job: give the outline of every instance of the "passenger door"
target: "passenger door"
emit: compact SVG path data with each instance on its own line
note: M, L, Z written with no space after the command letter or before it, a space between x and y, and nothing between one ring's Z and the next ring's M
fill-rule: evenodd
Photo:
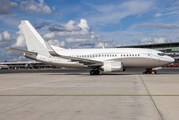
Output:
M147 60L152 60L152 52L148 51L147 54Z

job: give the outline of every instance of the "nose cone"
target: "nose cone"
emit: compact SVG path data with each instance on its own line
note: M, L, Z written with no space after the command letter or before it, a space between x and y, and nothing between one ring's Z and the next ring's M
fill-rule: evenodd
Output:
M175 62L175 59L169 56L164 56L160 58L160 63L161 61L162 65L167 65L172 63Z
M171 63L175 62L175 59L171 57L168 57L167 60L170 64Z
M175 59L173 57L171 61L174 62L175 62Z

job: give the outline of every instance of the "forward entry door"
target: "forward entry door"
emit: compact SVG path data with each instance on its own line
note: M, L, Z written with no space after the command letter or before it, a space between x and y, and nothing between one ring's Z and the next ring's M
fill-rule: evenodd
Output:
M149 50L147 53L147 60L152 60L152 54Z

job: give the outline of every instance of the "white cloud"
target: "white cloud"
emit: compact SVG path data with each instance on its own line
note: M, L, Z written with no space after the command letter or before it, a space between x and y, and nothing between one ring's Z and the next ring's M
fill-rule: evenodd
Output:
M20 56L15 58L11 61L22 61L27 59L23 56Z
M3 40L2 35L1 33L0 35L0 41L2 41Z
M66 38L66 42L70 43L79 42L84 42L88 41L88 39L82 38L73 38L69 37L71 38Z
M154 43L166 43L166 39L164 38L157 38L159 39L155 38L154 39Z
M102 40L104 39L99 35L95 35L94 31L93 30L88 24L87 20L81 18L80 23L76 24L76 22L72 20L70 20L67 24L57 25L51 25L51 28L50 28L52 32L48 33L43 36L43 38L47 40L56 39L58 37L65 37L65 41L69 46L69 44L73 44L73 48L78 48L91 47L95 47L95 43L96 44L98 44L98 42L102 42L100 43L105 45L102 46L109 47L113 47L117 44L112 40L110 39L106 40ZM97 47L101 45L99 44L100 45L96 45ZM57 31L59 32L54 32ZM55 44L54 42L53 44Z
M145 13L152 9L151 8L153 4L153 1L149 1L137 0L133 1L133 0L131 1L123 2L122 4L110 5L112 4L106 5L95 5L87 4L89 5L93 8L100 12L97 12L92 15L91 14L88 18L88 15L87 18L91 25L92 24L102 25L110 23L117 23L122 19L126 17L131 15L135 15L139 16Z
M18 4L15 2L13 2L9 0L0 0L0 14L7 14L11 13L11 9L18 8Z
M157 17L169 15L178 15L179 13L179 11L177 10L173 10L175 11L168 11L164 13L158 13L154 16Z
M163 15L161 13L157 13L155 16L155 17L159 17Z
M49 30L52 31L80 31L81 29L77 24L76 26L76 22L72 20L70 20L67 24L57 25L53 25L49 26Z
M148 23L145 23L137 25L143 27L149 26L147 27L154 27L162 29L179 29L179 24L158 24Z
M89 27L87 21L85 19L81 19L79 24L76 24L76 22L72 20L70 20L67 24L57 25L53 25L49 26L49 30L54 32L46 33L43 37L44 39L48 40L53 39L57 37L66 37L66 42L71 43L87 42L88 41L92 42L96 37L92 29L92 28ZM54 31L59 31L57 32Z
M4 31L3 34L3 39L6 40L10 40L11 39L11 35L7 32L9 31Z
M39 14L51 14L52 12L49 6L47 6L44 2L44 0L39 0L40 3L35 2L34 0L29 0L31 1L25 0L27 1L22 1L20 5L20 7L22 10L29 11L31 13L35 12Z
M99 42L101 43L98 43L95 47L99 48L106 47L113 47L113 45L109 43L105 43Z
M54 40L52 39L48 41L49 44L60 47L65 47L65 42L63 41L61 42L56 39Z
M50 32L52 33L48 33L43 36L43 38L47 40L55 38L55 36L56 36L54 32Z
M79 24L77 25L82 28L82 31L90 31L91 28L89 27L87 21L85 19L81 19Z
M25 39L23 33L21 24L17 27L21 30L16 33L17 34L19 35L16 40L16 43L12 44L11 47L26 47Z
M65 37L72 36L89 36L91 34L89 32L81 31L74 31L70 32L58 32L58 34L56 35L61 36L67 36Z
M9 31L4 31L3 33L0 33L0 41L6 41L11 40L11 34L7 32Z
M40 29L44 27L49 25L49 23L45 22L41 22L43 23L37 24L35 23L34 25L35 29Z

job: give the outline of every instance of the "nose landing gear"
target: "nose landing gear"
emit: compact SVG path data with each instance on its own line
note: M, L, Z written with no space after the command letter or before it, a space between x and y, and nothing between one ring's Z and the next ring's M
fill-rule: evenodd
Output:
M96 71L95 69L90 71L90 75L99 75L100 73L101 72L97 69Z
M153 68L147 68L146 71L143 72L143 74L156 74L156 71L154 70L151 69Z

